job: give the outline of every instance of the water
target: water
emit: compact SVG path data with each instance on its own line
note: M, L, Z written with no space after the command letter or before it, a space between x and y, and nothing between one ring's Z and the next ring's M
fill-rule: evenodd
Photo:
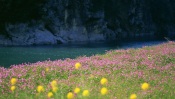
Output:
M0 66L3 67L10 67L10 66L15 64L15 65L23 63L33 63L39 61L49 60L53 60L69 58L75 58L81 56L90 56L98 54L103 54L107 51L109 50L120 49L135 48L139 48L145 46L155 45L158 44L163 43L163 41L152 41L150 42L128 42L120 44L108 42L109 43L95 43L69 44L58 45L48 46L23 46L13 47L15 46L7 47L0 47Z

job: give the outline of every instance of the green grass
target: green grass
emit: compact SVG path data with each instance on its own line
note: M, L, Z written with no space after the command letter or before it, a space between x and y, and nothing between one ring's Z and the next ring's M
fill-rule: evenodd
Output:
M7 69L0 68L0 99L49 99L46 94L51 91L50 81L56 80L58 84L58 90L51 99L67 99L67 92L73 92L74 88L78 87L81 89L80 93L74 95L74 99L129 99L130 95L134 93L136 94L138 99L175 99L175 43L173 42L160 45L151 47L147 47L139 49L134 49L111 51L103 55L98 55L90 57L80 57L76 59L60 60L52 62L51 61L47 61L40 63L32 64L28 66L20 67L14 67ZM17 78L16 88L13 93L10 89L11 85L9 80L13 77ZM141 89L141 84L145 82L149 83L150 87L146 91ZM39 94L36 90L38 85L44 86L45 91ZM108 89L108 93L105 95L101 95L100 90L102 87L106 87ZM77 62L79 62L83 65L80 69L76 70L73 65ZM108 79L107 85L101 85L100 80L104 77ZM89 90L90 94L88 97L83 97L82 94L83 90L87 90L85 89ZM46 72L46 68L50 68L48 72Z

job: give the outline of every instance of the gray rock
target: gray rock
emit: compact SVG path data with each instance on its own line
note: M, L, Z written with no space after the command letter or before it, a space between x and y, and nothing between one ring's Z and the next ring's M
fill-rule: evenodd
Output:
M44 30L46 31L36 30L35 29L34 36L34 44L56 44L57 42L55 36L52 35L51 32Z
M124 39L133 38L148 37L148 38L161 35L161 36L174 37L175 33L175 29L173 13L174 9L173 1L165 0L152 0L154 1L146 0L129 0L131 1L123 0L124 1L118 0L103 0L100 2L93 0L49 0L43 5L43 9L42 13L44 13L41 19L36 21L32 20L31 22L13 24L9 22L6 26L6 30L9 36L10 37L0 36L0 45L22 45L45 44L56 44L74 42L99 41ZM161 13L159 12L160 15L156 16L153 10L154 10L158 13L156 9L159 8L163 9ZM155 7L152 3L158 4ZM171 14L171 17L167 16ZM161 22L165 22L161 24Z

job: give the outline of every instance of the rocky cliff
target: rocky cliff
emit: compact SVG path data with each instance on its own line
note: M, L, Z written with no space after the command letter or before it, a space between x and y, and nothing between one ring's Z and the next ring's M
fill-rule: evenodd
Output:
M10 20L13 16L9 17L7 13L7 15L9 20L3 21L0 25L1 27L0 44L5 45L22 45L45 44L55 44L71 42L88 41L94 41L117 40L125 39L142 38L161 38L165 37L174 38L175 36L175 1L171 0L47 0L44 2L37 2L38 6L34 6L37 10L35 11L37 18L32 16L30 17L25 17L25 15L31 15L27 13L34 13L33 10L27 9L21 9L19 14L16 18L16 20ZM2 10L0 13L4 13ZM16 16L15 12L13 15ZM11 3L9 1L9 6Z

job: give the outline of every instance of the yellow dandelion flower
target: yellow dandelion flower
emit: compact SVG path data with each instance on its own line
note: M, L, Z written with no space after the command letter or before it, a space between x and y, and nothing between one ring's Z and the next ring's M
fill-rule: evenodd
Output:
M89 91L88 90L84 90L82 94L84 97L89 96Z
M80 87L79 89L78 87L74 89L74 93L76 93L76 94L80 92Z
M10 82L11 82L11 85L15 85L17 81L17 79L16 78L12 78Z
M52 87L52 90L55 94L58 90L58 87Z
M67 99L73 99L74 98L74 94L71 92L70 91L67 95Z
M108 93L108 89L104 87L101 89L101 94L104 95L106 95Z
M47 95L49 99L50 98L53 97L53 93L51 92L50 91Z
M142 91L143 90L145 90L149 89L149 84L147 83L143 83L141 86Z
M78 61L75 65L75 69L78 69L82 66L81 65Z
M130 97L130 99L136 99L137 97L137 95L135 94L131 94Z
M48 72L49 70L48 66L45 71Z
M11 91L13 91L17 88L15 86L11 86L10 90L11 88Z
M106 78L102 78L100 82L103 86L104 85L108 83L108 80Z
M40 85L37 87L38 94L39 93L44 92L44 87Z
M57 81L55 80L54 79L51 83L52 88L53 87L57 87Z

